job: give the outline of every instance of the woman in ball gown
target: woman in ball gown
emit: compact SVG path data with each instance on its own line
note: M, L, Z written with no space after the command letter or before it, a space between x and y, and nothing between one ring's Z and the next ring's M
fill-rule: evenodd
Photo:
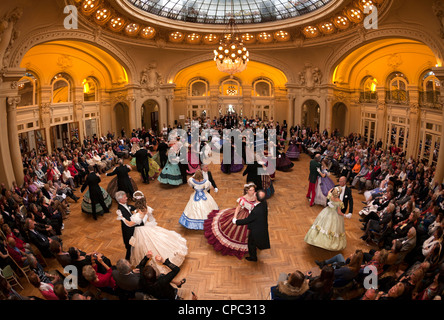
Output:
M291 160L298 160L300 156L300 151L296 136L293 136L289 142L289 146L286 153L287 158Z
M200 166L200 160L199 147L198 142L195 142L195 143L189 146L187 157L188 159L188 165L187 174L193 175L196 171L196 170L201 169Z
M204 222L208 217L209 214L214 210L218 210L218 205L208 191L212 186L211 182L203 178L202 170L197 170L193 177L188 179L188 183L194 190L179 220L180 224L189 229L200 230L204 230Z
M153 155L154 151L154 148L151 146L149 146L148 151L151 156L152 154L152 157L148 157L149 165L149 170L148 175L150 180L154 180L157 179L160 174L162 170L160 166L156 160L155 160Z
M344 215L341 210L343 207L343 203L340 199L340 188L335 187L328 196L329 203L319 214L305 236L304 241L311 245L332 251L339 251L345 249L346 245L346 239L344 223Z
M90 197L89 188L88 188L83 197L83 199L81 205L82 212L90 214L92 214L92 207ZM112 199L110 195L105 189L100 186L100 188L102 192L103 198L105 203L108 208L110 207L112 203ZM105 211L99 203L97 203L96 206L96 214L98 215L102 215Z
M277 149L276 165L276 169L280 171L289 171L294 165L288 157L286 156L284 143L283 141L278 144Z
M131 242L132 247L130 261L131 265L138 265L140 261L144 258L148 251L151 251L153 256L159 255L170 260L175 266L180 266L183 262L188 252L187 243L186 239L176 232L158 226L156 220L153 215L153 209L147 205L145 195L140 191L136 191L133 196L136 209L132 215L130 221L128 221L120 215L118 219L123 220L128 225L135 225L134 233ZM148 262L156 271L156 275L170 273L170 269L162 264L157 263L153 258Z
M178 155L180 151L180 146L178 142L173 142L171 146L168 151L168 159L166 164L157 179L160 183L165 184L175 185L176 186L182 184L183 180L182 179L182 175L179 166L179 159Z
M235 173L240 171L244 169L244 165L242 157L242 149L238 150L236 147L234 142L234 138L232 138L231 141L231 163L229 166L225 166L223 162L221 165L221 171L224 173ZM224 144L224 146L226 145L228 144Z
M321 172L324 176L320 175L317 179L315 198L314 203L320 205L325 206L327 203L327 198L329 191L333 189L335 186L335 184L331 178L329 177L330 173L328 172L326 163L323 160L322 165Z
M220 211L214 211L210 213L204 223L204 234L207 239L208 243L212 245L216 251L220 252L223 255L230 255L235 256L241 260L248 251L248 239L249 231L247 225L236 225L231 222L236 213L239 220L247 217L258 202L256 198L256 185L250 182L244 185L244 195L237 199L238 207L225 209Z
M276 161L269 156L263 158L263 159L258 161L259 165L262 165L263 170L264 168L264 173L260 175L262 185L257 188L261 188L266 192L267 198L270 198L275 192L275 190L273 184L273 179L275 178L275 174L276 168L275 170ZM274 160L274 165L273 163Z

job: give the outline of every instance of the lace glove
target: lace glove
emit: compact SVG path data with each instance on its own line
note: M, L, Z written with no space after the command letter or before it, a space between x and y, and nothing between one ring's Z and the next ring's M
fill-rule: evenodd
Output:
M349 214L344 215L345 218L350 219L351 219L352 215L352 213L347 213Z
M236 224L237 219L235 218L232 219L233 224Z
M214 190L217 194L218 192L218 188L215 188Z

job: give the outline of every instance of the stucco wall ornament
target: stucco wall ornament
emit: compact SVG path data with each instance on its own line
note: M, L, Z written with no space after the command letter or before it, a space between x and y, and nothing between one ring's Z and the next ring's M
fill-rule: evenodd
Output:
M140 85L141 85L144 91L146 91L151 94L157 91L158 91L159 88L163 83L161 75L157 71L157 64L155 63L150 63L141 73Z
M7 63L12 46L14 42L19 36L20 32L17 30L16 25L17 22L21 17L23 13L23 8L17 7L3 16L0 20L0 67L6 67Z
M444 38L444 4L442 0L435 0L433 4L432 3L432 8L434 13L438 19L440 26L440 37L443 38Z
M299 84L307 89L311 91L312 90L317 86L321 85L322 78L322 74L319 68L317 67L312 67L314 66L310 63L305 63L304 70L301 72L299 72Z

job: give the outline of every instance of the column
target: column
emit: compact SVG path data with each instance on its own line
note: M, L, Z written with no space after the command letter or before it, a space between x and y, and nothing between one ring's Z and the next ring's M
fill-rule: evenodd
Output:
M293 125L294 127L294 104L295 98L294 94L289 94L287 95L288 101L287 120L288 131Z
M440 93L439 102L441 105L442 119L442 123L441 142L436 169L434 179L435 182L444 183L444 150L442 142L444 138L444 67L440 67L438 68L431 68L440 82Z
M293 111L294 109L294 115L293 113L294 119L294 126L298 125L301 126L302 126L302 105L304 97L302 97L300 93L299 94L295 94L294 106Z
M17 126L17 106L20 101L20 96L12 96L7 98L7 105L8 103L7 112L8 138L12 164L15 180L18 186L22 185L24 181L24 177L23 166L20 149L19 142Z
M167 116L168 122L166 122L166 124L171 126L172 128L174 125L174 120L175 118L173 104L174 95L169 95L166 97L167 107ZM208 110L208 115L211 115L210 110Z
M83 141L85 137L86 132L85 131L85 124L83 108L83 101L79 100L75 100L73 107L73 117L74 121L78 122L79 138L80 143L83 143Z
M161 130L164 123L166 124L168 119L167 116L167 108L168 102L167 97L164 96L164 97L160 99L159 112L159 130Z
M407 126L408 132L409 130L408 137L407 147L406 154L407 159L411 157L416 159L417 155L417 150L419 138L420 125L419 94L418 87L415 85L408 87L409 97L409 106L410 110L409 115L410 124Z
M136 100L135 96L131 95L128 95L126 100L127 100L129 112L128 118L129 116L129 126L128 130L127 135L131 136L131 133L133 129L137 129L141 124L141 119L136 119L137 114L136 105ZM161 123L160 120L159 118L159 123Z
M329 95L326 97L325 114L325 123L324 127L327 131L330 136L332 132L332 117L333 107L334 101L335 99L333 95Z
M245 84L242 88L243 96L243 116L247 116L248 117L251 115L252 111L252 86L246 85ZM271 104L270 107L271 109Z
M385 132L387 119L386 118L386 108L385 97L386 93L385 91L385 87L378 87L376 88L378 100L377 103L377 113L376 118L377 116L376 127L376 134L375 141L377 142L381 139L383 143L383 148L387 147L386 146Z
M45 139L47 151L48 155L52 153L51 134L50 129L52 128L50 127L51 111L50 102L43 102L40 107L40 127L44 129L45 133Z

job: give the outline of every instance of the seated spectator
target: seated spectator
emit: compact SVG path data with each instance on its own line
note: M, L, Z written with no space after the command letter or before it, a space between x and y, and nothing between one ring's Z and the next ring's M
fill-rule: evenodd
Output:
M54 290L54 285L51 283L46 283L41 281L39 277L35 272L31 272L28 276L29 279L32 285L39 290L43 297L47 300L59 300L57 296L55 295Z
M321 269L321 275L311 278L309 284L310 288L310 292L307 296L307 300L331 300L333 293L334 274L334 270L332 266L326 265Z
M382 291L378 292L377 296L376 296L375 300L400 300L404 298L403 296L405 291L405 284L401 282L398 282L393 286L386 292Z
M164 274L156 275L156 271L149 265L146 264L152 257L152 253L148 252L144 258L142 259L137 268L140 270L140 291L157 299L177 300L180 299L177 287L180 288L185 281L185 278L178 282L173 280L180 271L179 267L170 262L168 258L166 260L159 256L155 257L156 262L164 265L171 269L170 273ZM171 283L175 284L177 288L171 286Z
M116 283L117 287L116 292L118 293L120 300L126 300L130 298L134 298L136 291L140 291L140 281L141 275L138 269L133 270L128 260L124 259L119 259L116 264L116 269L112 271L112 275Z
M34 220L30 218L27 218L25 223L25 227L27 231L30 242L34 244L45 258L52 258L54 257L52 253L50 252L49 247L51 241L55 240L62 241L57 238L58 237L53 236L49 237L47 235L43 234L35 228L36 224Z
M272 287L272 292L274 299L285 300L303 300L308 293L309 287L309 279L300 271L298 270L288 275L284 274L279 277L277 286Z
M14 238L11 237L7 239L7 250L9 255L17 264L21 268L29 264L28 257L25 251L20 250L16 245L16 242Z
M75 247L70 247L68 250L71 260L72 264L77 268L78 272L78 283L80 287L84 288L88 286L89 282L84 277L82 271L84 266L88 265L92 265L93 256L99 254L96 252L94 252L87 254ZM97 268L99 273L105 274L108 272L102 265L97 266ZM112 265L109 259L102 255L102 258L107 266L111 267Z
M415 300L433 300L438 297L440 297L444 291L444 273L440 272L442 273L437 273L434 277L433 282L425 288L414 297Z
M61 245L59 241L55 240L52 240L50 244L50 250L60 264L63 268L67 266L68 265L72 264L71 258L68 252L64 251L63 250Z
M65 167L64 165L64 171L63 169L61 181L65 184L69 186L75 191L75 187L76 187L74 180L74 176L72 175L70 170L69 169L67 164Z
M83 277L93 285L103 291L111 294L115 294L116 284L115 280L112 276L113 269L104 262L102 258L102 254L96 254L98 255L93 255L91 259L92 263L91 265L85 265L82 270ZM97 261L106 271L106 273L98 273Z
M58 283L63 282L65 276L60 273L57 269L47 272L41 264L40 264L35 256L29 253L28 257L29 265L31 270L37 274L42 282L46 283L50 283L54 284Z

